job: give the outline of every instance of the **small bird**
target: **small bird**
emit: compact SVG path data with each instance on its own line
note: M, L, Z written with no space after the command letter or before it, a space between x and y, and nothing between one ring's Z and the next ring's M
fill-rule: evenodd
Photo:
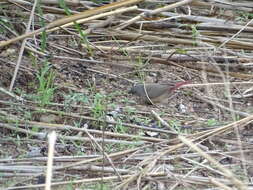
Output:
M144 102L149 104L158 103L166 103L169 96L173 91L186 84L190 83L189 81L185 81L183 82L179 82L175 84L167 84L149 83L143 83L137 84L130 89L129 93L139 96Z

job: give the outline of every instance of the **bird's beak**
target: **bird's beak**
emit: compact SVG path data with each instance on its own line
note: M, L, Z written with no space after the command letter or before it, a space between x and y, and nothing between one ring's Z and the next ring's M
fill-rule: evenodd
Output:
M129 94L133 94L133 88L131 88L128 92Z

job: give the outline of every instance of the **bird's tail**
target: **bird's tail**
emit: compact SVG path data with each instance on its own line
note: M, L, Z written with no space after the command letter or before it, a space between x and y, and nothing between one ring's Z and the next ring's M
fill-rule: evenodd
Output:
M171 88L171 91L173 91L186 84L190 84L192 82L190 81L182 81L184 82L179 82L174 85L175 86Z

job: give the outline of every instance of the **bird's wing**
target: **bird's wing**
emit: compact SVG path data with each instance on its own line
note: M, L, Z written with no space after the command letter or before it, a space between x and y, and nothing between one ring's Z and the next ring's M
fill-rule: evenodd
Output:
M161 96L163 94L167 93L168 89L169 89L168 85L147 85L146 87L148 94L149 98L152 98L150 99L155 98Z

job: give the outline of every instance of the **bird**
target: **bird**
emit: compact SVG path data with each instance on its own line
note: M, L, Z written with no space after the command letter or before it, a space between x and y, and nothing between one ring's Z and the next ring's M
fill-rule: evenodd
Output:
M129 93L139 96L143 102L148 104L161 103L166 103L169 96L173 91L186 84L191 83L188 81L183 81L185 82L169 83L164 84L154 83L139 83L135 85L130 89Z

